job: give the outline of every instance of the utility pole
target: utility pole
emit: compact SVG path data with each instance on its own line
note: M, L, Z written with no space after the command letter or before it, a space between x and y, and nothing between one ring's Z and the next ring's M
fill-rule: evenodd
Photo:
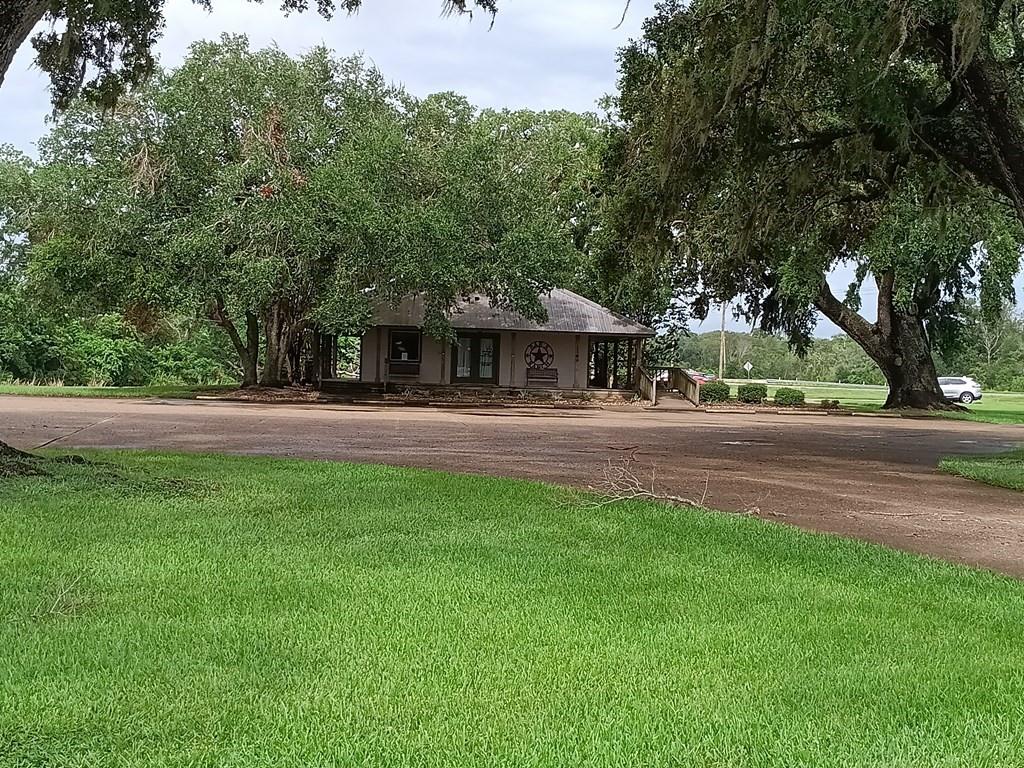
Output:
M726 352L726 338L725 334L726 318L727 302L722 302L721 307L721 319L720 342L719 369L718 374L719 380L724 380L724 375Z

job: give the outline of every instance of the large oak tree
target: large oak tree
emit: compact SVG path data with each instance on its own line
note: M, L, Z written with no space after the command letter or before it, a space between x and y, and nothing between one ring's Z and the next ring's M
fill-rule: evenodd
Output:
M31 41L37 53L36 63L50 76L52 99L56 108L64 107L83 90L89 98L109 106L130 86L142 82L154 69L153 46L164 28L163 0L6 0L0 6L0 87L17 52L40 22L49 18L54 28L39 34ZM491 14L496 13L498 0L443 0L444 11L466 13L476 7ZM337 11L355 12L362 6L362 0L316 0L316 10L327 19ZM307 11L310 0L281 0L281 8L285 13ZM204 7L212 7L213 0L193 0ZM7 445L0 440L0 449L8 449Z
M889 406L943 407L931 354L935 340L951 329L966 295L980 286L985 304L998 307L1008 295L1018 267L1024 204L1024 4L994 0L748 0L744 2L664 0L646 25L643 37L623 50L619 106L626 138L616 186L622 226L639 246L655 254L670 254L691 273L700 311L708 301L741 297L745 311L767 330L785 330L797 346L806 342L816 308L859 343L883 371L890 385ZM842 261L853 265L857 278L846 297L833 295L825 278ZM877 318L872 322L859 315L859 284L870 277L877 285Z

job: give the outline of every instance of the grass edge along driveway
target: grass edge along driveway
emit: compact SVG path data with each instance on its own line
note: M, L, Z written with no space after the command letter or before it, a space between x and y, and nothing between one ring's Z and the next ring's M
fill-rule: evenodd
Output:
M185 385L159 385L137 386L74 386L35 384L0 384L0 395L52 397L117 398L146 398L193 399L200 395L208 394L213 395L224 394L237 390L238 385L197 386Z
M1024 669L1018 640L1024 616L1024 582L749 518L634 501L590 508L567 491L535 483L374 466L192 455L95 453L92 465L52 465L49 476L0 480L0 763L159 766L214 764L258 765L717 766L1012 766L1024 752Z
M945 472L992 485L1024 492L1024 447L1015 451L1002 454L975 456L957 456L944 458L940 464L940 469Z

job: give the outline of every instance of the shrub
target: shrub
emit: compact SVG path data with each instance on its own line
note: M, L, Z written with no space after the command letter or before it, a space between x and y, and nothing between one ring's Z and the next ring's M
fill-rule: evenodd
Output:
M767 398L767 385L758 383L741 384L738 388L738 398L740 402L752 404L758 404L764 402Z
M702 384L700 388L699 398L700 402L711 403L716 403L725 402L729 400L731 392L729 385L723 382L713 381Z
M99 315L88 322L72 321L60 330L58 337L63 377L68 385L96 385L131 386L146 384L151 371L151 359L145 345L136 331L117 315Z
M149 383L179 385L216 385L232 383L236 380L227 369L225 364L209 355L202 349L197 349L196 345L186 342L179 342L169 345L153 347L150 352L154 364Z
M821 406L826 409L836 409L840 408L840 401L838 400L823 399L821 402Z
M787 388L783 387L776 390L774 400L777 405L784 406L800 406L805 404L805 394L802 390L791 388Z

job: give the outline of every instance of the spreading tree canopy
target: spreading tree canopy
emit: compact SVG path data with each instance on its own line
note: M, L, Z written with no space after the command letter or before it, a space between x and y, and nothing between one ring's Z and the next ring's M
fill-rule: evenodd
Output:
M225 36L220 42L196 43L182 66L121 99L111 114L83 99L66 110L40 145L41 159L29 173L32 191L14 213L29 243L28 276L39 294L96 308L198 308L229 333L249 385L255 382L261 352L263 384L307 377L299 364L303 344L317 346L319 337L361 330L375 301L395 301L414 291L426 298L426 330L441 338L450 332L445 317L461 296L477 291L530 317L541 317L538 294L562 281L578 261L572 221L580 188L597 161L601 128L596 119L568 113L479 111L458 95L448 93L417 99L390 84L360 58L337 59L321 48L294 60L277 49L251 51L245 38Z
M130 85L143 81L154 69L153 47L165 27L164 0L5 0L0 5L0 86L16 53L39 22L49 18L54 28L39 33L31 40L37 54L36 62L51 78L54 105L62 109L83 87L86 94L109 105ZM443 0L441 7L444 12L470 13L476 8L493 15L497 10L497 0ZM315 10L327 19L339 12L353 13L363 5L363 0L315 0ZM279 0L284 13L308 11L311 0ZM192 0L210 10L216 0Z
M1024 184L1024 5L996 0L814 0L749 0L745 2L664 0L646 24L643 37L621 52L621 92L617 101L625 136L617 178L621 230L636 249L683 266L704 312L708 301L740 297L743 310L768 330L785 330L798 348L806 344L816 308L847 332L878 363L890 385L889 406L942 407L931 351L938 338L956 331L957 313L969 294L980 288L984 305L997 307L1012 294L1012 280L1019 267ZM835 296L825 278L842 261L851 264L857 277L846 296ZM859 315L859 284L870 277L878 290L875 321Z

